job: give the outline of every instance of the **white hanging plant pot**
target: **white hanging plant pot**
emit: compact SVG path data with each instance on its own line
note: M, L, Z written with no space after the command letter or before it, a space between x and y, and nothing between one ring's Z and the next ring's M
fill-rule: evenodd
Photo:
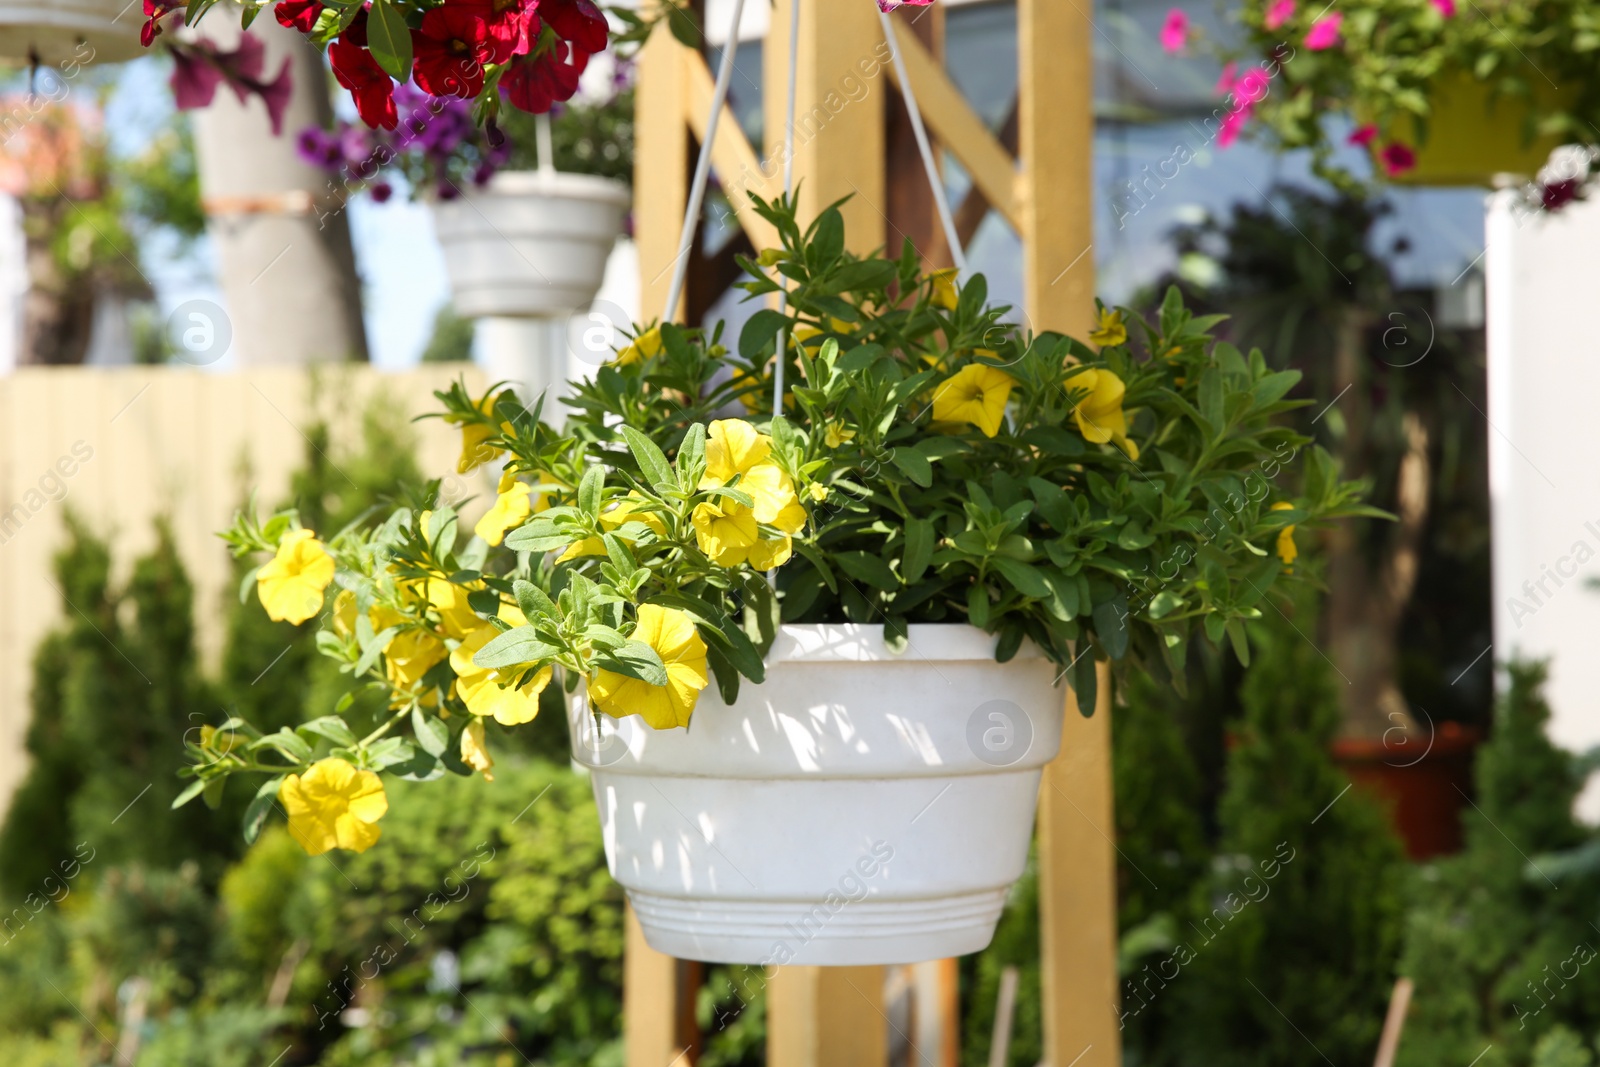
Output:
M141 53L140 29L144 19L142 4L125 0L32 0L28 2L0 2L0 58L26 64L36 57L40 63L62 69L62 65L75 62L82 65L131 59Z
M485 188L466 191L457 199L432 203L433 224L443 252L457 312L468 317L526 317L564 314L589 305L601 285L606 264L630 202L630 192L623 184L599 177L554 172L510 171L496 174Z
M611 873L625 888L651 946L679 958L746 964L856 965L905 963L974 953L990 943L1010 886L1022 875L1028 854L1042 768L1058 751L1066 689L1054 685L1057 668L1028 643L1010 663L994 662L995 638L966 625L912 625L906 652L893 654L883 642L881 625L783 626L768 657L767 681L743 685L732 707L718 699L714 681L702 694L689 730L653 731L637 716L595 719L581 687L568 704L574 759L590 769Z

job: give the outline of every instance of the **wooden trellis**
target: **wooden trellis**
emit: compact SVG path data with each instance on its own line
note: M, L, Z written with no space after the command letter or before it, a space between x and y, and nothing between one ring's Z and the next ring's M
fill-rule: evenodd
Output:
M1067 0L1017 0L1019 98L999 138L976 116L937 58L943 17L939 8L903 8L894 18L896 37L930 133L972 176L975 193L956 215L966 238L990 205L1017 231L1023 246L1026 311L1030 328L1084 334L1092 327L1094 288L1091 209L1092 29L1087 9ZM1047 1061L1053 1067L1118 1067L1121 1060L1117 1008L1114 828L1110 768L1110 684L1102 677L1098 713L1085 721L1068 695L1061 755L1046 769L1039 810L1042 945ZM804 185L803 212L845 197L846 232L861 252L909 236L930 263L950 255L926 208L926 177L907 151L893 71L873 0L800 0L794 177ZM666 300L689 189L694 143L703 140L714 80L704 58L659 27L643 50L638 67L636 221L644 309L658 309ZM786 967L769 983L768 1060L771 1067L883 1067L888 1048L882 969ZM624 1020L629 1067L691 1064L696 1054L692 1002L698 967L654 953L629 915ZM781 191L791 0L774 0L765 48L765 144L759 154L731 120L720 124L712 150L713 167L751 248L774 245L772 229L749 209L743 190L770 197ZM703 313L724 275L708 266L684 297L690 322Z

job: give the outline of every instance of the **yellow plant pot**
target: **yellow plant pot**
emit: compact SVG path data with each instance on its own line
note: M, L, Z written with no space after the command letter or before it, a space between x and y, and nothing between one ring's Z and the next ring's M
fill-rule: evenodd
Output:
M1402 143L1416 152L1416 167L1388 179L1397 184L1435 186L1492 186L1495 175L1508 174L1531 177L1546 163L1551 151L1563 143L1562 137L1545 135L1526 141L1525 128L1530 112L1538 116L1572 104L1575 92L1556 89L1530 70L1531 98L1494 97L1490 83L1479 81L1463 71L1443 71L1430 95L1432 110L1424 143L1416 121L1408 112L1397 116L1386 133L1370 145L1377 173L1386 174L1380 154L1384 143Z

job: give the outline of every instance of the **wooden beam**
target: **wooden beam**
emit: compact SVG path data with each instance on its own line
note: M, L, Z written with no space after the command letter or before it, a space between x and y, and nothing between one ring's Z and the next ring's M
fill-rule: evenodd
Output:
M883 1006L884 969L880 967L782 967L775 974L768 988L767 1067L885 1067L888 1055L888 1020Z
M780 246L776 228L755 213L747 194L755 193L765 197L776 196L782 189L781 170L773 180L764 175L761 162L740 128L729 107L723 113L712 149L712 166L740 225L757 251ZM715 85L714 77L700 52L680 47L683 74L685 119L696 140L703 144Z
M660 317L668 296L688 194L690 160L687 130L683 46L675 40L664 22L658 25L638 54L635 128L636 150L634 193L635 238L640 268L641 318L647 322Z
M1046 1063L1084 1067L1121 1067L1118 997L1115 829L1110 757L1112 688L1109 664L1099 664L1096 715L1086 720L1077 711L1075 700L1069 692L1060 755L1045 770L1038 813L1043 1009Z
M895 25L895 35L927 126L957 158L992 205L1016 228L1021 228L1016 162L973 111L964 96L946 74L942 65L912 33L903 27Z
M680 982L682 962L649 948L633 910L629 906L626 911L623 1024L627 1067L692 1067L695 1042L683 1034L682 1018L686 1000L693 1011L693 1002Z
M1059 0L1018 0L1019 56L1019 147L1022 165L1019 232L1024 246L1026 305L1036 330L1057 330L1081 336L1092 328L1095 290L1093 243L1092 153L1094 132L1091 24L1078 3Z
M794 173L801 197L800 223L803 229L826 206L845 197L853 198L841 207L852 248L861 253L884 245L887 223L884 165L885 148L883 80L890 66L888 49L877 23L878 12L870 0L803 0L800 7L800 42L797 71ZM765 112L766 164L781 190L786 111L791 0L774 0L765 51Z

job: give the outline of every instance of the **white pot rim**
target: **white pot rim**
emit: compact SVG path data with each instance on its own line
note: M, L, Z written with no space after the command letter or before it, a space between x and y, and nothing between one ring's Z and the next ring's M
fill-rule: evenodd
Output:
M614 180L592 175L553 171L525 170L510 170L496 172L484 188L471 190L467 195L528 196L588 200L622 206L631 204L631 192L625 184Z
M937 623L909 624L907 631L907 644L903 651L894 651L884 641L882 624L822 623L822 624L782 624L766 659L769 665L782 662L828 663L849 662L900 662L920 660L943 662L994 661L998 637L966 623ZM1030 641L1024 641L1014 658L1027 660L1042 658L1044 654Z

